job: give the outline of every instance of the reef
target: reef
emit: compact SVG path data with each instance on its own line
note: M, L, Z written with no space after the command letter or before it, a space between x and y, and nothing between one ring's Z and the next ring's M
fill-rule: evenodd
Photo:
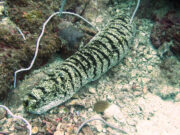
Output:
M158 12L154 12L154 14L151 14L152 18L150 18L154 21L154 25L153 28L151 32L150 39L152 44L157 50L158 54L162 60L159 66L161 70L162 76L166 79L168 83L172 85L177 85L179 88L179 78L180 74L179 70L180 66L179 64L180 60L180 14L180 4L173 0L169 0L169 1L164 2L164 8L162 9ZM158 10L157 5L158 3L156 3L156 7Z
M12 24L1 24L0 27L0 96L1 100L6 97L8 91L12 88L14 73L17 69L28 67L34 55L37 40L41 32L42 26L48 17L53 13L58 11L61 5L61 1L57 0L52 1L50 0L43 0L45 1L39 0L7 0L5 4L5 12L7 17L11 20ZM66 18L58 16L56 16L49 22L46 28L44 35L41 40L39 48L38 56L33 67L36 68L41 66L48 62L48 60L53 54L62 50L67 50L62 55L66 55L68 47L64 45L59 37L59 29L58 25L64 20L76 22L73 16L67 16ZM81 14L88 0L83 2L79 0L75 2L71 0L65 4L64 10L74 12ZM27 72L23 72L18 74L18 80L21 80ZM19 27L26 38L24 41L19 31L18 33L17 27Z
M170 51L174 54L180 59L180 17L175 13L177 12L168 12L164 17L160 19L158 18L157 17L156 22L153 28L151 35L151 40L154 47L160 50L162 56L166 54Z
M152 44L159 52L159 56L160 55L162 59L165 55L168 56L176 55L179 60L180 58L180 12L180 5L177 1L173 0L165 0L167 1L161 0L158 1L154 0L144 0L146 1L142 1L139 9L137 13L137 17L140 18L144 18L152 20L154 23L154 25L150 37Z
M5 97L7 95L7 91L9 90L11 85L13 81L13 76L15 71L19 69L24 67L28 67L33 57L35 49L35 36L34 38L30 38L25 41L23 39L19 33L18 32L16 28L10 25L1 25L0 28L0 57L1 61L0 66L0 92L1 98ZM58 50L59 50L61 46L59 45L61 44L59 40L54 38L57 35L52 35L52 34L47 36L47 37L42 39L43 41L40 46L40 51L39 49L38 57L35 63L35 67L41 66L45 63L46 63L48 58L54 53ZM24 73L18 75L21 79Z
M159 65L161 70L162 76L166 79L169 84L174 85L178 87L180 87L180 69L179 71L180 67L180 61L179 61L173 56L169 57L168 57L163 60Z

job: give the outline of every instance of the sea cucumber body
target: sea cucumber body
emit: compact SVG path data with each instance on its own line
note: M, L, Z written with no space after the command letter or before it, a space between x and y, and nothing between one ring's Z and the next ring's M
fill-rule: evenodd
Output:
M132 38L132 29L129 23L129 18L125 16L118 16L113 19L83 48L78 51L70 57L68 58L61 64L56 69L52 69L52 72L48 73L46 78L42 79L38 86L35 86L30 93L28 93L24 100L24 104L26 109L31 113L40 114L45 112L52 108L57 106L63 103L69 99L83 86L89 82L93 81L99 78L103 74L109 70L110 68L119 63L122 58L129 52L131 46L130 42Z

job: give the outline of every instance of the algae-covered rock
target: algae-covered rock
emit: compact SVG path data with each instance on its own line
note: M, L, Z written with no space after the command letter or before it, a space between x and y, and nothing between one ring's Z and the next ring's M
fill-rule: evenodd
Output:
M7 0L5 5L5 9L8 14L7 14L10 21L1 22L0 29L0 99L5 98L8 92L12 87L13 82L14 78L14 72L21 68L27 68L30 64L34 55L37 40L42 30L42 25L52 13L59 11L61 5L61 1L57 0L52 1L48 0L30 0L32 1L26 0ZM35 63L32 68L44 65L53 54L62 49L62 45L58 33L58 26L63 18L58 16L56 16L50 20L46 27L45 32L40 42L38 54ZM72 8L75 10L77 5L76 2L71 1L73 4L65 6L64 10ZM28 72L24 72L17 75L17 80L23 79L23 76ZM26 38L25 42L17 28L18 26L19 28ZM85 2L79 1L77 2L82 4ZM72 15L70 20L70 22L73 18Z

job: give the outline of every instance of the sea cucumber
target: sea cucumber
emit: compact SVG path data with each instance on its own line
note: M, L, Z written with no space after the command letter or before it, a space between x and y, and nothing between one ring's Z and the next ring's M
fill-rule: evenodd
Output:
M26 95L24 99L24 106L28 112L36 114L40 114L44 113L52 108L57 106L65 102L71 98L80 88L88 83L97 79L103 74L109 70L110 68L119 63L130 50L131 46L132 34L132 25L128 22L130 22L129 16L119 15L110 20L108 24L97 34L94 37L88 44L79 50L74 54L68 58L61 64L56 69L52 69L52 72L46 73L47 77L42 79L39 84L32 89L31 92Z

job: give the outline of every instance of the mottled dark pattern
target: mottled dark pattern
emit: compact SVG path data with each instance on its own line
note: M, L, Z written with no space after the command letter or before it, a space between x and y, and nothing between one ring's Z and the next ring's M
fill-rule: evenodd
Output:
M97 79L106 72L112 67L120 62L129 51L131 46L130 42L132 38L132 29L129 23L129 18L126 16L118 16L113 19L107 24L105 28L100 31L86 46L78 51L73 55L67 59L58 67L47 72L47 77L42 79L39 85L35 86L29 94L28 93L24 100L25 107L27 111L32 113L39 114L43 113L54 107L55 107L63 103L69 99L83 86L89 82L93 81Z

